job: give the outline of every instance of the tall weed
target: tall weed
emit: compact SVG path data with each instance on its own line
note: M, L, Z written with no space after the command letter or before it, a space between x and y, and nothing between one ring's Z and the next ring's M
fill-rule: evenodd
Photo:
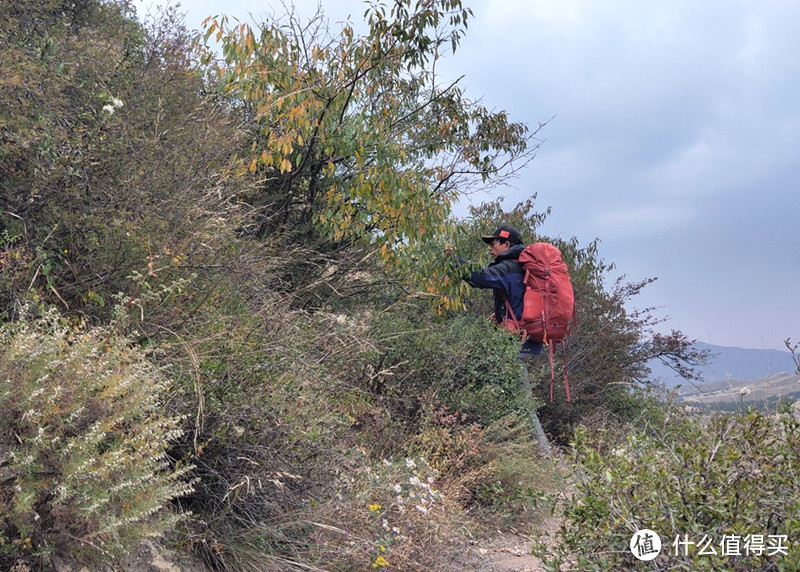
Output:
M0 560L8 564L17 560L45 563L51 555L69 555L84 562L105 560L127 552L145 536L157 535L172 527L179 516L166 508L171 499L187 494L192 488L185 478L191 467L170 461L165 452L181 433L181 419L164 414L163 405L169 387L163 373L153 366L125 339L112 336L112 332L104 328L83 329L65 324L57 314L50 312L39 318L6 325L1 331L3 347L0 356L0 456L3 519L0 523Z

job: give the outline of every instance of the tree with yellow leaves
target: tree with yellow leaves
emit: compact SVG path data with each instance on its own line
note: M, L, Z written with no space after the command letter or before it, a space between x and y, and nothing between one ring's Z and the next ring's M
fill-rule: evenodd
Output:
M240 155L239 176L254 176L258 181L248 199L263 212L253 234L261 238L280 231L293 238L313 236L331 245L361 241L374 247L385 261L396 264L412 246L445 233L454 199L463 194L503 182L531 159L539 142L524 124L511 122L505 112L493 112L466 97L459 81L444 84L436 72L436 61L457 47L473 13L458 0L397 1L371 4L364 14L368 31L358 36L349 21L335 34L326 26L320 13L305 25L292 13L254 28L218 17L206 21L205 40L214 39L221 45L222 60L216 65L223 91L243 111L251 133L250 146Z

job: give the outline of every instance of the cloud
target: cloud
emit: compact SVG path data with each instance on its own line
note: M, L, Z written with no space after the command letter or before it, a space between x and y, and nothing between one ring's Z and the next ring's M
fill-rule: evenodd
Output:
M594 223L607 229L606 237L613 237L619 235L632 238L646 234L653 234L662 235L667 232L676 230L691 222L695 214L695 210L688 205L675 204L671 205L651 205L616 208L602 210L593 215Z
M691 143L688 147L677 150L674 159L659 167L656 176L660 179L680 183L694 180L706 174L714 161L714 150L709 142L701 140Z

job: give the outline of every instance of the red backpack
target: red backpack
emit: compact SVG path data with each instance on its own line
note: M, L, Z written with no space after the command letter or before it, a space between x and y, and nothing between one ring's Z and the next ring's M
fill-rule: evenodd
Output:
M523 311L520 320L515 316L510 304L506 301L507 308L515 326L534 342L547 343L551 368L550 398L552 402L554 378L553 357L556 346L560 344L563 350L565 371L564 378L567 401L571 401L567 374L565 338L571 333L570 323L576 323L574 295L567 267L558 248L548 243L539 242L528 245L520 254L519 261L525 271L526 290L523 302Z

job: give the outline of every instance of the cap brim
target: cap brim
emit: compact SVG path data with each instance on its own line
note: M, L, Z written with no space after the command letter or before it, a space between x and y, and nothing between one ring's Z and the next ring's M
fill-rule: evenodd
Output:
M488 236L485 235L480 238L486 243L489 244L494 240L499 238L497 237L492 235L488 235Z

